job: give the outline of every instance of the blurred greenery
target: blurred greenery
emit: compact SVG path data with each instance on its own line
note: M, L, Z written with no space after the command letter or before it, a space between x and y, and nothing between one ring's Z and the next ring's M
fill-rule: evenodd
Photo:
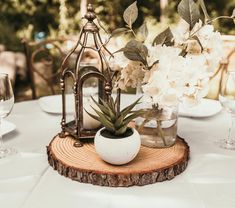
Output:
M1 2L0 7L0 44L4 44L8 50L22 50L20 40L21 38L25 37L33 39L37 33L42 31L45 32L46 36L54 37L58 35L60 24L62 24L66 33L75 33L76 35L79 29L80 19L80 1L76 0L66 0L66 10L62 10L67 13L65 15L67 20L61 23L61 8L60 4L61 0L12 0L6 1L7 0ZM104 0L94 0L90 2L94 4L95 9L107 29L111 30L123 26L124 22L122 18L122 15L126 7L131 4L134 0L114 0L110 1ZM156 23L160 21L160 1L152 0L148 0L144 1L138 0L137 4L139 8L139 16L137 21L135 22L134 27L140 26L146 17L154 18ZM221 15L231 15L234 7L235 9L235 0L205 0L208 10L212 17L215 17ZM176 11L179 0L172 1L168 0L168 6L165 10L165 14L167 18L167 23L176 23L179 19ZM230 20L219 20L215 25L217 29L224 34L235 34L234 22Z

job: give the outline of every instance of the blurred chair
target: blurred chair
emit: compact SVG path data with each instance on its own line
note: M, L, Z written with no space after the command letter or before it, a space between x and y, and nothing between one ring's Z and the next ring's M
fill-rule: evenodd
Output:
M224 73L226 73L228 71L235 71L235 45L233 42L233 46L229 51L227 50L228 53L226 57L221 61L219 66L217 70L216 70L214 74L211 78L210 83L210 88L207 98L212 99L217 99L219 98L219 94L221 87L221 82L223 81L224 77Z
M1 45L0 48L0 73L7 73L9 76L12 82L13 87L14 87L17 76L18 77L22 80L26 79L26 59L24 54L20 52L7 51L1 50Z
M58 38L56 39L48 39L40 41L30 42L32 41L22 40L22 42L24 45L24 49L26 57L27 67L28 77L29 75L30 86L32 93L32 99L35 99L39 97L51 94L58 94L60 91L60 86L59 82L60 74L60 66L63 59L69 50L67 42L72 41L64 38Z
M40 41L30 42L26 40L21 40L24 45L25 54L26 54L28 76L30 81L30 85L32 93L32 99L36 99L39 97L47 95L52 94L52 95L60 93L60 66L63 60L70 50L74 47L76 43L73 39L63 38L56 39L49 39ZM85 51L81 61L85 65L89 64L97 66L100 63L97 63L97 52L90 50ZM72 71L76 61L76 52L69 58L68 66Z

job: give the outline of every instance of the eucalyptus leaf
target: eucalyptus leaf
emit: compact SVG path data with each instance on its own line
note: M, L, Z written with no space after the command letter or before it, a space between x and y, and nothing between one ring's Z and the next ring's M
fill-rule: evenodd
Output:
M170 46L174 44L173 41L173 35L170 28L169 27L155 37L152 45L160 45L158 44L163 45Z
M201 48L201 53L203 51L203 47L201 42L199 38L197 38L199 37L195 35L192 37L191 38L197 41Z
M129 31L127 28L118 28L113 31L112 32L110 38L116 36L120 35Z
M209 21L210 19L210 17L207 11L207 8L206 8L204 0L199 0L199 4L203 12L205 19L205 23Z
M132 40L128 42L123 50L125 57L133 61L139 61L143 63L145 65L147 65L147 62L148 50L146 46L140 42L133 39L134 40Z
M199 21L200 17L200 13L198 5L192 0L181 0L181 1L178 6L178 12L182 19L183 19L189 24L190 30L192 30L195 24Z
M136 1L133 3L128 7L127 8L124 12L123 16L124 20L131 29L132 27L132 25L136 20L138 16L138 14L137 1Z
M186 43L183 47L182 51L180 52L179 56L185 57L186 56L188 52L187 51L187 47Z
M122 48L118 50L113 53L114 54L121 52L124 52L125 50L125 48Z
M148 33L148 29L146 23L147 22L144 22L139 29L140 35L141 35L141 39L144 41L146 38L147 40Z

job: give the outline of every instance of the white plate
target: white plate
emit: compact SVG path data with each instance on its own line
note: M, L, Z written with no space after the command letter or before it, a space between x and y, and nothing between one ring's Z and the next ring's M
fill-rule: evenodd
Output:
M4 135L14 130L15 130L16 127L15 124L12 123L7 121L3 120L1 126L2 135Z
M39 98L39 102L40 108L44 111L48 113L57 114L61 114L62 112L62 95L53 95L51 96L47 96ZM66 107L67 113L73 113L74 111L74 99L72 94L68 94L67 96L66 94Z
M197 106L189 108L182 105L179 106L179 116L200 118L203 117L209 117L215 115L221 111L222 109L220 102L216 100L206 99L202 99L200 103ZM62 112L62 99L61 95L52 95L54 96L49 96L43 97L39 99L39 104L42 110L48 113L59 114L63 113ZM136 95L124 94L122 94L121 101L121 108L123 108L132 103L137 99ZM70 114L73 114L74 110L74 99L72 94L68 94L70 95L66 95L66 112Z
M50 95L52 96L47 96L39 98L39 102L40 108L44 111L48 113L55 114L62 114L62 96L60 95ZM74 112L74 98L72 94L68 94L67 96L66 94L66 112L69 114L73 114ZM135 95L123 94L121 98L121 108L125 107L129 105L136 100L136 96Z
M213 116L220 112L222 109L222 107L219 101L215 100L207 99L202 99L200 103L196 106L192 107L186 107L182 105L179 106L179 115L185 117L191 117L200 118Z

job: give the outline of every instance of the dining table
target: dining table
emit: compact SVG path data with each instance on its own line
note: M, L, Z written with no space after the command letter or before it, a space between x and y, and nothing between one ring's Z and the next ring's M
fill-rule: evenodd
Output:
M0 159L0 208L75 208L79 207L84 208L191 208L235 208L235 150L227 150L220 147L218 143L219 139L227 138L230 118L228 113L221 111L213 115L202 117L178 116L178 135L186 140L190 148L190 158L186 170L182 173L171 180L165 181L143 186L119 187L107 187L81 183L62 176L48 164L46 148L55 135L61 131L61 114L57 113L50 113L43 111L40 105L40 100L33 100L16 103L10 115L6 119L7 121L15 124L15 129L3 136L4 145L16 148L18 153L12 156ZM235 130L233 126L232 133L235 137Z

